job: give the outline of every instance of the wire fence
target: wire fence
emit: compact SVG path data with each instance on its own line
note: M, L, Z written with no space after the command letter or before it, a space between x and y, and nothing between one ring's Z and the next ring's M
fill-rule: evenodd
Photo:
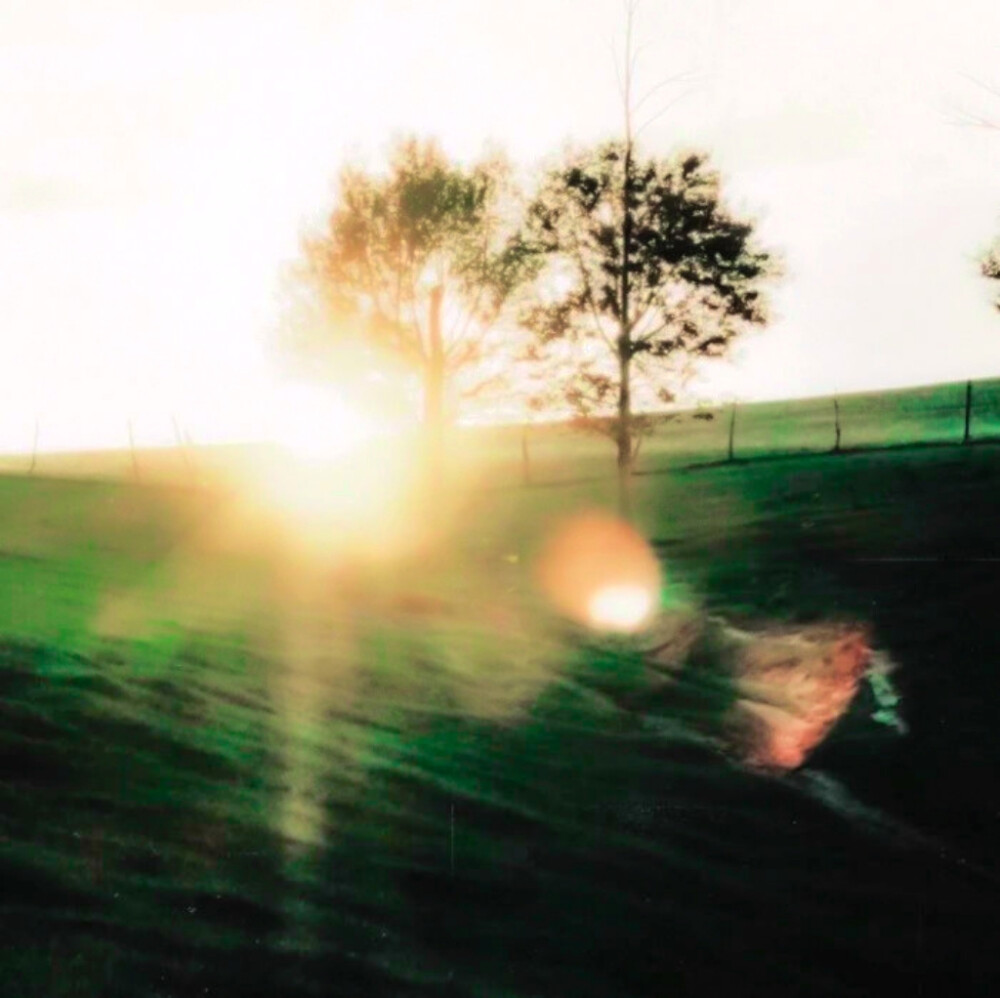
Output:
M151 447L139 443L137 430L145 428L131 419L125 420L121 431L121 446L78 450L58 445L53 449L51 441L46 439L46 422L39 417L34 423L30 450L0 457L0 473L47 477L122 480L154 484L203 484L206 480L204 472L216 456L212 447L198 448L189 431L183 429L176 416L171 416L173 438L164 439L161 431L159 442ZM62 432L58 439L65 439L66 427L58 427Z
M870 449L924 445L971 445L1000 439L1000 378L902 390L686 410L655 416L651 432L643 438L635 465L636 474L652 474L672 468L745 461L800 454L847 454ZM452 457L465 472L483 483L543 485L614 474L614 449L610 439L562 423L464 427L453 435ZM147 483L206 484L210 472L246 458L245 446L198 446L177 416L171 417L173 442L154 447L138 447L132 421L122 428L122 447L83 453L46 453L44 420L35 421L31 452L0 459L0 472L78 478L102 478Z
M652 431L641 443L635 469L637 474L648 474L673 468L811 454L845 454L891 447L975 444L1000 439L1000 378L891 391L862 393L779 402L754 403L681 411L656 417ZM613 442L563 426L536 426L486 430L479 451L492 450L490 460L506 469L506 474L529 484L547 484L583 476L614 473ZM482 447L486 433L492 436L491 449Z
M890 392L856 394L790 402L735 406L716 414L726 425L726 445L718 446L715 460L735 461L787 454L828 452L834 454L876 448L937 444L968 444L1000 438L1000 380L987 380Z

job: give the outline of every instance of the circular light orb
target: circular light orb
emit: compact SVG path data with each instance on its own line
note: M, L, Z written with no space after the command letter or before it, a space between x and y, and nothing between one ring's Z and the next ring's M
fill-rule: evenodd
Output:
M634 631L646 624L658 606L661 583L660 565L649 544L635 529L621 519L604 512L587 512L572 516L562 522L547 540L537 564L537 575L541 590L559 612L585 626L599 630L623 632Z
M590 620L593 626L603 630L628 632L637 629L650 617L654 605L652 592L642 586L631 584L608 585L598 590L591 597L588 606Z

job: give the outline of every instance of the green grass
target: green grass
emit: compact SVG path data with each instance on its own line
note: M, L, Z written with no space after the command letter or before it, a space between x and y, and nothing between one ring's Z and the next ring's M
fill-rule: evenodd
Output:
M960 442L964 432L965 383L955 383L893 391L848 394L840 397L841 448L894 447L922 443ZM738 458L831 451L836 443L833 396L788 401L746 404L737 408L733 450ZM637 469L643 473L726 459L732 409L707 407L694 411L682 411L657 423L653 433L641 446ZM580 477L604 476L613 445L605 438L580 434L562 426L536 426L527 432L532 476L537 483L565 482ZM479 463L486 481L519 481L523 477L521 428L473 429L467 431L468 455ZM974 440L1000 436L1000 380L979 381L974 386L972 432Z

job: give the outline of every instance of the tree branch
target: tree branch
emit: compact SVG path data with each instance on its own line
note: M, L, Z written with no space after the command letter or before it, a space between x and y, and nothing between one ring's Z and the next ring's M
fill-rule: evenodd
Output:
M574 232L573 243L573 249L581 275L583 296L590 309L594 324L595 331L609 349L613 352L614 346L602 327L598 310L592 294L592 282L583 259L582 250Z
M690 88L663 106L653 115L644 121L636 131L634 136L636 140L653 124L657 121L673 107L687 96L697 92L697 88Z
M693 74L693 70L686 70L672 76L666 77L661 80L646 91L633 106L633 112L638 112L648 100L665 87L678 83L687 82Z

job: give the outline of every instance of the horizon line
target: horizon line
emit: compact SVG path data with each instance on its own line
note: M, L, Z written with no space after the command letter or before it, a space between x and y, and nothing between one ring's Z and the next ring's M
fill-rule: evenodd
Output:
M943 381L857 389L841 392L825 390L801 395L686 402L680 405L656 409L641 410L634 415L662 416L698 411L724 410L733 406L738 407L803 402L828 398L849 398L867 395L882 395L899 394L964 385L1000 381L1000 373L982 376ZM185 450L189 447L194 450L247 447L272 447L279 450L284 448L281 442L263 437L235 437L222 440L163 443L138 445L133 449L144 452ZM457 421L454 428L462 430L513 429L538 425L543 426L569 425L575 418L571 415L562 415L552 418ZM52 449L43 447L11 450L0 453L0 460L41 455L62 457L110 453L127 453L131 447L110 445L73 448L60 447ZM407 432L419 428L420 423L414 423L397 432ZM595 419L615 418L613 413ZM394 432L384 430L375 436Z

